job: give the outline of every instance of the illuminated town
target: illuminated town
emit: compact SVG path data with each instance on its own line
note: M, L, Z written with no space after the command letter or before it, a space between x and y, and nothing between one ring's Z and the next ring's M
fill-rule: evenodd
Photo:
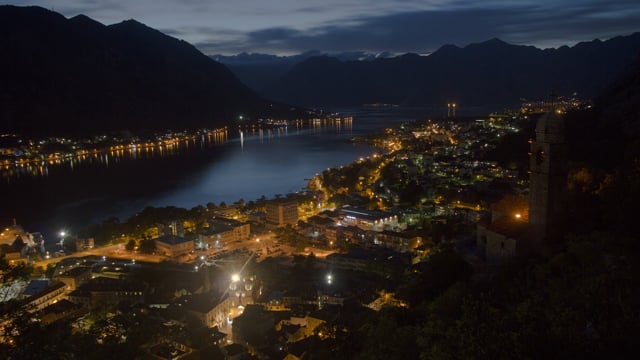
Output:
M43 235L28 233L17 222L0 233L6 270L0 295L4 301L21 298L19 311L45 325L65 321L78 336L95 336L98 344L113 342L123 344L150 325L164 341L137 345L148 353L199 354L214 345L228 355L236 351L267 357L270 352L285 354L293 345L313 339L330 342L355 330L336 323L336 309L363 306L358 312L379 311L384 307L408 308L412 301L402 288L408 271L454 247L479 275L487 272L487 265L503 263L516 256L516 246L522 247L514 229L525 229L530 221L528 172L500 166L497 161L485 160L503 138L517 133L540 116L526 112L506 112L485 117L456 118L451 110L446 118L421 120L386 129L383 133L351 141L372 143L379 151L363 159L314 175L304 191L272 199L242 200L232 204L198 206L190 210L175 208L148 208L122 223L104 224L88 238L60 232L55 251L45 250ZM106 150L76 150L79 158L112 154L164 151L181 143L227 141L227 129L194 133L171 133L159 137L154 141L112 145ZM101 317L98 313L126 303L129 309L117 316ZM20 341L10 332L12 321L5 318L3 342ZM23 148L26 159L34 158L43 144L29 143L32 148ZM75 150L84 145L52 139ZM63 161L72 155L57 155L51 164ZM253 131L247 126L239 133ZM183 336L174 337L177 328ZM324 120L309 120L310 125Z
M381 1L319 2L174 2L171 7L130 2L58 1L40 6L0 5L0 355L0 359L306 360L507 359L634 359L640 331L640 248L637 215L640 192L640 32L611 37L622 31L638 30L640 7L633 2L544 2L540 4Z

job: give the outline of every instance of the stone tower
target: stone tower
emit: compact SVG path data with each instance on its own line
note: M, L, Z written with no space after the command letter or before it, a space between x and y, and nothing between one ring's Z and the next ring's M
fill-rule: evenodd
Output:
M554 110L541 116L536 125L535 138L531 143L530 160L530 203L529 218L533 239L533 250L537 252L543 251L547 242L555 235L561 232L564 224L566 209L567 167L567 157L565 139L565 126L564 121Z

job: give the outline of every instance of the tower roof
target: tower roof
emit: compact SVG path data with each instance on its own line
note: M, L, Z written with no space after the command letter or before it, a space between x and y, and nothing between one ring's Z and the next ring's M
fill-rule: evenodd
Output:
M565 124L564 119L560 116L554 111L551 111L542 115L538 120L536 127L536 141L549 142L564 142L565 134Z

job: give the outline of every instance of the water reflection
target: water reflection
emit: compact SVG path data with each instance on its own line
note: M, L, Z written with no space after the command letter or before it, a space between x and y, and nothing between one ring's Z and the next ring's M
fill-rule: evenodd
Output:
M226 127L218 130L204 131L196 135L167 137L152 141L113 145L101 148L83 149L65 153L58 152L29 157L24 156L16 159L7 158L0 160L0 173L7 182L26 176L49 176L49 167L58 166L67 166L73 170L80 164L100 164L108 168L111 163L117 163L124 159L144 160L156 157L171 156L187 152L199 145L199 149L204 150L218 145L227 144L229 137L229 132Z
M124 144L119 144L101 148L90 148L86 145L81 149L70 152L57 152L32 156L6 157L0 159L0 175L8 183L27 176L44 177L49 176L49 167L68 166L72 171L82 164L99 164L106 167L124 160L145 160L153 158L181 155L194 150L203 151L219 145L227 144L232 138L240 138L240 148L244 149L245 141L252 139L258 139L261 144L265 142L269 143L275 139L310 131L314 134L335 134L340 135L344 131L350 134L353 128L353 117L346 117L334 116L328 117L311 119L262 123L238 126L237 130L230 130L226 127L221 129L199 132L193 135L165 136L156 139Z

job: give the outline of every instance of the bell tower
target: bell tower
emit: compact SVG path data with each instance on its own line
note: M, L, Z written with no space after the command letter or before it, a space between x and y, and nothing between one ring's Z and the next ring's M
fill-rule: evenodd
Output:
M541 116L537 123L535 133L535 140L531 141L530 160L530 199L529 222L531 227L533 239L533 251L542 252L549 239L562 230L565 218L566 209L567 175L567 156L565 138L565 127L564 120L553 110Z

